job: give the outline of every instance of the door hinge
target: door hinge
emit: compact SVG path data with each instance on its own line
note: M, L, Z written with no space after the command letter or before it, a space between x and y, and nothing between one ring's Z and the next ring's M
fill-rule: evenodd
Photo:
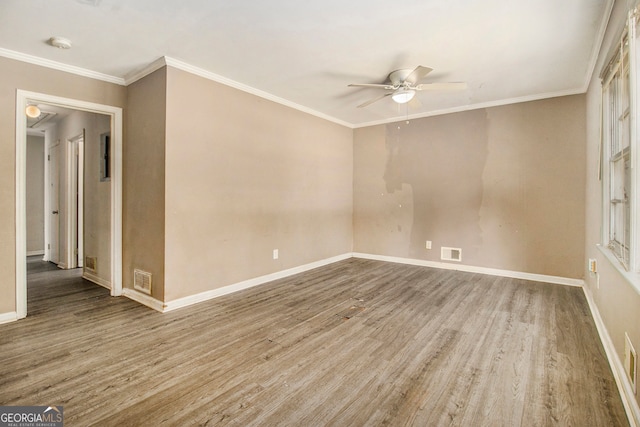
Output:
M50 161L50 155L47 155L47 160Z

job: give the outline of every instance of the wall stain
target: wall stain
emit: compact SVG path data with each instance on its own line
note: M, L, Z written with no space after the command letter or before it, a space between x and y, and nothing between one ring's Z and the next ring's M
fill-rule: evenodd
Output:
M409 255L416 258L438 260L440 256L439 247L444 245L463 248L463 261L475 258L482 245L480 222L480 213L483 197L483 175L488 153L488 123L486 109L479 109L467 112L397 123L388 124L385 128L385 139L387 159L383 177L387 192L411 197L410 203L403 203L412 207L413 213L403 218L411 218L410 239L407 243ZM425 251L425 240L433 240L433 250Z

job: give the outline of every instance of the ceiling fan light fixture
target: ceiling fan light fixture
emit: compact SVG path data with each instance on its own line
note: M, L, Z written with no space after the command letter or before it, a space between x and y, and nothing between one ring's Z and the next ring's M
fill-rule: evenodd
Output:
M415 95L415 90L411 89L398 89L393 93L391 97L392 97L393 101L399 104L403 104L408 102L412 100Z
M33 118L38 118L41 114L41 110L35 105L28 105L25 110L25 113L28 117Z

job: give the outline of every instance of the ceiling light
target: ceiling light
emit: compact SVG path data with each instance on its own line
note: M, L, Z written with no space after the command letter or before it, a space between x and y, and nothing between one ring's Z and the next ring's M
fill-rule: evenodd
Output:
M62 49L70 49L71 47L71 42L70 40L63 37L56 36L49 38L49 43L53 46Z
M38 118L41 114L41 110L35 105L28 105L26 108L25 112L28 117L34 118Z
M413 98L415 94L415 90L411 89L397 89L392 95L392 99L397 103L401 104L409 102Z

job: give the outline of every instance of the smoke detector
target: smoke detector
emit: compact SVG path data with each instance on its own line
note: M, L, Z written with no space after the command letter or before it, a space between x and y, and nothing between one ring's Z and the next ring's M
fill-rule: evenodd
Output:
M49 43L53 46L62 49L70 49L72 45L70 40L63 37L56 36L49 38Z

